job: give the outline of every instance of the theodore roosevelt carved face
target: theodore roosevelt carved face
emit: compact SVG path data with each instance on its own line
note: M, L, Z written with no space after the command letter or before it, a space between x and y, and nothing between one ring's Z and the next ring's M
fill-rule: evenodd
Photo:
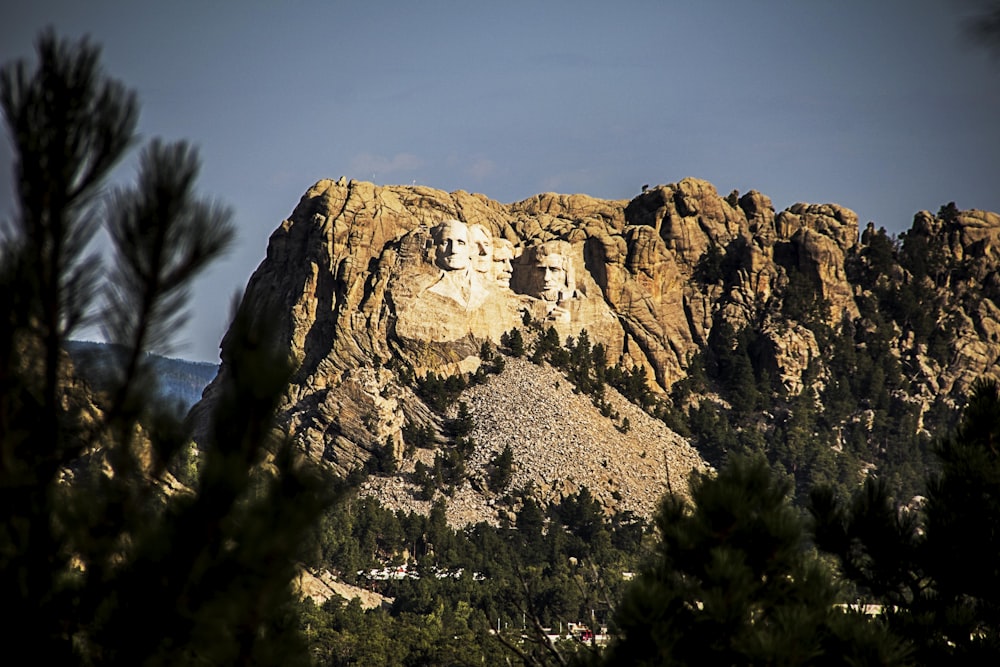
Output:
M436 225L431 231L435 249L435 265L446 271L463 270L468 268L470 263L469 230L466 224L457 220L449 220Z
M492 260L493 264L493 277L500 286L509 289L513 272L512 263L514 256L514 245L509 241L502 238L494 239L493 254Z

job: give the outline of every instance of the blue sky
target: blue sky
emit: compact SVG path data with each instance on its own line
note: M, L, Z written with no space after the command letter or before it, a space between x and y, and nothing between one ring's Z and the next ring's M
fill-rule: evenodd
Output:
M908 229L914 213L953 201L961 208L1000 209L1000 60L968 40L962 25L975 0L734 0L670 1L329 2L141 2L0 0L0 61L34 57L34 38L47 25L66 38L87 35L102 46L105 70L139 93L142 138L187 139L199 147L202 163L201 192L233 207L239 232L237 245L194 286L191 323L177 334L173 355L215 362L232 301L265 255L267 239L313 182L328 177L471 191L508 203L550 190L614 199L634 197L644 184L666 184L691 176L707 179L722 193L755 189L771 197L778 211L800 201L841 203L893 233ZM0 213L10 216L12 152L6 136L0 143ZM115 173L124 182L134 175L135 154Z

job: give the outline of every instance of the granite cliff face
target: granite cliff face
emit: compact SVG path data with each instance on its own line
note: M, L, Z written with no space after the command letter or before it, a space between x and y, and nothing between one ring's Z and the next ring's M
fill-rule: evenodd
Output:
M691 179L648 189L630 201L546 193L507 206L478 194L340 180L316 182L271 237L266 258L250 279L242 306L273 331L268 343L291 354L298 369L283 401L278 418L312 456L344 471L361 464L388 441L402 461L404 424L440 426L441 420L402 379L403 375L471 373L479 367L482 342L497 343L527 318L556 329L562 341L584 330L606 348L609 364L643 368L659 392L686 376L692 357L706 346L713 330L724 322L737 331L751 325L758 333L757 360L793 394L802 388L804 370L822 354L810 324L790 317L784 305L795 287L808 286L821 306L816 318L834 329L849 321L866 326L861 307L881 282L920 280L941 300L940 323L952 332L946 354L929 355L920 337L896 324L889 335L918 396L960 395L978 375L996 373L1000 356L1000 281L994 249L1000 235L1000 216L975 210L940 216L921 211L905 241L938 249L937 273L918 274L902 269L865 282L856 276L873 274L866 247L876 233L870 226L860 240L857 215L836 204L798 204L776 214L768 197L754 191L721 197L709 182ZM226 373L226 344L223 340L221 373ZM208 387L203 402L212 401L213 386Z

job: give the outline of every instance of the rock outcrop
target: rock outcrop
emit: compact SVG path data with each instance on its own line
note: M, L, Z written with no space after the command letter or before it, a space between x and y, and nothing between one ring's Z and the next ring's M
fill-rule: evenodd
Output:
M270 344L290 354L297 369L279 410L279 421L313 457L343 472L361 464L388 442L401 459L405 423L439 426L441 420L416 395L403 376L473 372L481 365L480 350L529 319L555 329L562 340L586 330L591 340L603 344L609 363L646 369L653 390L664 392L686 375L692 357L704 349L714 328L724 321L736 331L751 325L760 333L757 352L790 393L801 389L805 369L821 355L816 338L805 322L791 321L781 310L791 284L811 286L823 307L818 317L832 328L859 318L859 300L871 295L848 275L862 248L856 214L834 204L798 204L776 214L768 197L755 191L721 197L710 183L690 177L677 183L652 187L628 202L546 193L507 206L478 194L340 180L316 182L271 237L266 257L250 279L241 307L272 326ZM1000 215L970 210L943 218L919 212L909 236L922 238L965 267L963 293L978 296L948 307L954 335L948 360L932 360L904 330L894 331L895 353L907 361L924 394L964 392L974 377L996 372L1000 350L1000 289L995 252L1000 234ZM947 293L961 278L952 275L921 277ZM224 339L220 374L228 372ZM214 398L210 385L202 403Z

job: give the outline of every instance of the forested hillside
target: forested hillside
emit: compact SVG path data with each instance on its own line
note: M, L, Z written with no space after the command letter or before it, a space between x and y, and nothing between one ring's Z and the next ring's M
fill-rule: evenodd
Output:
M156 382L157 398L167 403L176 405L184 413L199 400L204 389L215 376L219 365L205 362L195 362L152 354L148 354L147 359ZM127 357L125 350L109 344L81 341L71 341L66 347L78 373L96 388L100 389L111 385L113 375Z
M231 213L196 196L198 154L187 144L148 143L134 184L104 197L106 179L135 137L137 99L100 69L98 48L46 33L39 38L37 68L12 63L0 74L0 99L17 157L17 215L3 231L0 277L0 599L7 653L46 664L207 665L994 664L1000 656L1000 449L1000 308L1000 216L946 204L895 238L872 225L859 234L855 215L841 206L798 204L777 214L760 192L721 196L696 178L653 188L627 203L549 193L507 206L463 192L329 180L315 184L276 232L223 341L220 372L147 354L176 326L190 282L233 241ZM303 593L303 572L381 594L376 605ZM194 384L214 379L187 416L170 392L179 368L193 371ZM73 344L82 323L97 320L115 347ZM99 222L113 245L113 267L86 253Z

